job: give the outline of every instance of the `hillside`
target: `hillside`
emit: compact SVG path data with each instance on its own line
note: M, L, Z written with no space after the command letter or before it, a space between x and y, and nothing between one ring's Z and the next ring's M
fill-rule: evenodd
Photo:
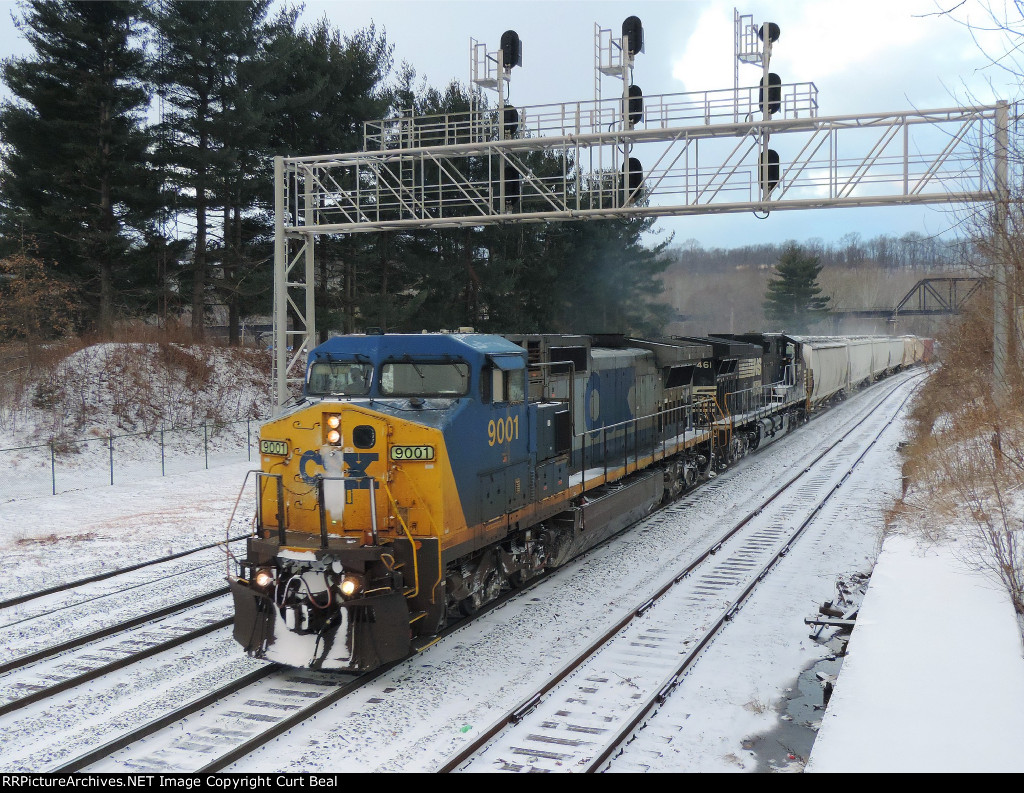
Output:
M0 460L8 473L0 487L0 499L39 495L144 476L212 466L225 457L247 459L259 421L271 415L270 356L265 350L167 342L104 342L86 345L72 344L20 356L9 353L4 357L6 374L0 393Z

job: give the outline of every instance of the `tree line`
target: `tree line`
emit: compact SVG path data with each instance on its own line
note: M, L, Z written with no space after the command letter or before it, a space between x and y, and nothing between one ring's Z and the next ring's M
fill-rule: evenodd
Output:
M406 62L396 65L394 48L375 26L345 33L325 19L303 26L295 6L272 12L270 0L195 3L188 0L23 0L16 24L34 52L27 57L3 59L0 76L12 97L0 106L0 300L30 319L8 319L0 328L4 338L110 328L125 318L190 318L193 336L200 340L214 308L225 316L233 342L245 317L269 314L272 288L273 158L360 150L364 121L405 113L449 113L469 111L473 93L459 82L432 88ZM652 331L661 326L668 309L656 302L667 242L649 248L640 241L652 220L624 219L589 223L546 223L461 229L336 235L318 240L316 298L319 329L418 330L467 326L494 331Z
M815 237L799 244L807 255L815 257L824 268L873 266L889 270L950 270L968 267L967 263L977 258L978 253L969 240L929 237L913 232L899 236L882 234L865 239L859 232L849 232L833 243ZM694 272L716 272L737 267L764 268L779 262L793 243L774 244L765 243L727 248L703 248L696 239L690 239L668 252L672 260L669 267Z

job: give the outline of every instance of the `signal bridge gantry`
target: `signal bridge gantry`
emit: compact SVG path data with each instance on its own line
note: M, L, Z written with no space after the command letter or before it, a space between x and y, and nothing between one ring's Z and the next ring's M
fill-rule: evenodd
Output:
M493 224L745 212L764 213L796 209L994 202L1005 193L1007 104L830 116L819 115L818 92L813 83L784 84L767 71L773 30L760 59L753 58L749 18L737 17L736 60L763 66L761 85L740 88L737 80L732 89L632 97L624 67L622 97L512 108L505 104L502 86L520 53L517 36L512 60L500 50L491 58L497 68L480 73L499 90L499 105L491 109L478 100L469 112L429 116L409 114L364 123L364 148L357 152L275 159L275 385L279 409L288 398L289 374L315 343L313 294L315 239L318 235L438 228L478 227Z
M817 115L817 92L812 82L783 86L783 113L769 121L751 119L758 87L741 90L742 121L734 122L733 90L645 97L646 125L631 129L613 129L619 101L570 103L522 108L517 136L497 140L495 112L391 119L366 123L365 150L348 154L280 159L279 193L288 222L283 223L285 233L302 235L473 226L515 222L739 212L829 207L964 202L993 199L994 183L979 152L994 135L997 105L823 117ZM766 185L756 156L764 134L776 143L783 134L794 151ZM637 188L629 184L623 155L625 151L653 153L653 163Z

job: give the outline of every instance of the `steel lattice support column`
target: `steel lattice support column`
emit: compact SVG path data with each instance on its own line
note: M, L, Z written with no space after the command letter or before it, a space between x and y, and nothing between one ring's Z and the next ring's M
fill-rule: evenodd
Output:
M286 218L289 212L288 187L291 183L286 178L284 158L275 156L275 222L272 379L277 413L291 398L290 384L300 382L304 373L302 365L306 354L315 346L314 233L286 232ZM295 185L302 184L304 217L306 223L311 224L314 211L311 181L308 177ZM295 321L295 327L289 328L289 313ZM293 256L291 242L297 240L299 244L294 249ZM302 280L295 280L301 271ZM297 375L290 375L295 370L299 371Z

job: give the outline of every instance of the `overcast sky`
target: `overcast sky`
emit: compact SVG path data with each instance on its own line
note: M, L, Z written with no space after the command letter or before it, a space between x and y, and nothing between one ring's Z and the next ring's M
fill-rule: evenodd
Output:
M638 15L644 25L645 51L637 57L633 78L646 95L733 87L733 10L779 24L782 33L773 50L772 68L785 83L810 81L818 85L820 115L923 109L1015 98L1019 89L1004 70L990 65L984 51L996 58L1008 48L1000 36L973 32L961 22L988 22L977 0L969 0L955 12L959 22L937 12L959 0L788 0L741 6L715 0L647 0L641 3L600 0L307 0L302 20L308 23L325 16L338 28L350 32L374 23L394 46L396 63L408 61L429 84L440 87L452 80L469 82L471 37L496 50L504 30L515 29L523 42L523 66L514 70L509 91L512 103L519 106L591 99L594 94L594 23L619 35L623 18ZM676 243L695 237L705 247L820 237L830 242L853 230L867 237L882 233L944 234L957 221L947 208L893 208L779 212L762 221L749 214L662 219L657 226L675 234ZM0 0L0 49L5 54L28 55L28 49L10 19L17 3ZM755 85L760 76L757 67L740 66L740 85ZM618 94L622 84L605 77L604 96Z

